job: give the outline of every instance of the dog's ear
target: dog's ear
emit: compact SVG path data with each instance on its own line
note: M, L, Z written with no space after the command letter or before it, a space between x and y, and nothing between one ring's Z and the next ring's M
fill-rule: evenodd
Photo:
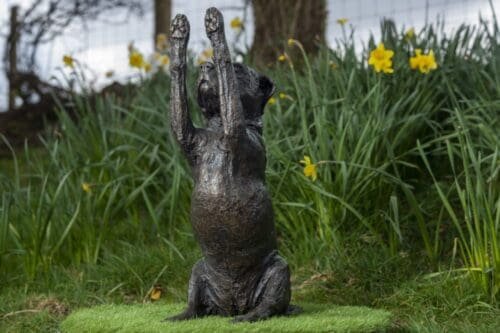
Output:
M267 77L268 76L262 75L259 78L259 90L261 93L263 97L262 104L262 109L264 108L268 101L273 95L275 93L276 87L272 80Z

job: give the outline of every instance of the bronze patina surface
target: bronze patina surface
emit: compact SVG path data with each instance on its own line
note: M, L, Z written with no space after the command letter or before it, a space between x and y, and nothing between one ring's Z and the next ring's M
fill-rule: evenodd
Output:
M171 123L173 132L184 154L191 166L194 183L191 206L191 223L204 257L194 265L189 285L187 310L169 320L181 320L210 315L235 316L235 321L255 321L273 316L298 312L298 308L290 305L290 273L286 261L278 255L273 209L265 183L266 152L262 136L262 118L265 105L274 92L275 86L269 78L242 64L232 63L224 32L223 16L216 8L208 8L205 18L205 28L214 52L213 61L201 65L197 85L198 103L206 122L206 128L195 128L190 119L186 91L186 55L190 29L189 23L185 15L177 15L173 20L171 28Z

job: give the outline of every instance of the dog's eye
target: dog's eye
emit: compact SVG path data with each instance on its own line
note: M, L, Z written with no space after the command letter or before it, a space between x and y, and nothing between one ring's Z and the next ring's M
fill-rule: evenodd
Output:
M238 73L242 71L242 66L238 63L233 63L233 67L236 73L237 71Z
M206 61L208 62L204 62L199 65L199 68L202 70L209 70L214 68L214 64L212 62Z

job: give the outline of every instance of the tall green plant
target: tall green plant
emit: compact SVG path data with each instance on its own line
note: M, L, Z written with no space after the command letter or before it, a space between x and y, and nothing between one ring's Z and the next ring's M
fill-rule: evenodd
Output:
M461 253L467 271L490 298L494 303L500 290L500 155L500 146L495 147L493 151L485 154L481 146L477 145L471 137L469 125L465 120L462 112L455 110L454 128L457 134L454 139L445 139L446 149L453 181L448 188L437 179L429 163L428 155L419 144L420 154L434 182L435 188L443 204L442 211L439 215L441 224L446 219L450 219L457 232L460 243Z

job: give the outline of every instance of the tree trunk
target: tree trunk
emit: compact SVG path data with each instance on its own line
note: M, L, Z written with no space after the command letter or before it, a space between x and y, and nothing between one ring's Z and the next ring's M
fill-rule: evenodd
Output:
M250 52L250 57L256 65L267 65L276 61L277 58L283 51L289 38L295 39L301 42L306 52L310 54L314 54L319 50L319 45L325 42L325 33L327 12L326 9L326 0L252 0L254 14L255 32L253 43Z
M14 110L15 106L15 101L17 93L18 88L17 77L17 45L19 37L18 26L18 6L14 6L11 8L10 25L10 29L8 39L8 64L7 75L9 83L8 110Z
M156 43L156 39L159 34L164 34L168 37L169 33L171 17L171 0L154 0L155 20L154 42Z

